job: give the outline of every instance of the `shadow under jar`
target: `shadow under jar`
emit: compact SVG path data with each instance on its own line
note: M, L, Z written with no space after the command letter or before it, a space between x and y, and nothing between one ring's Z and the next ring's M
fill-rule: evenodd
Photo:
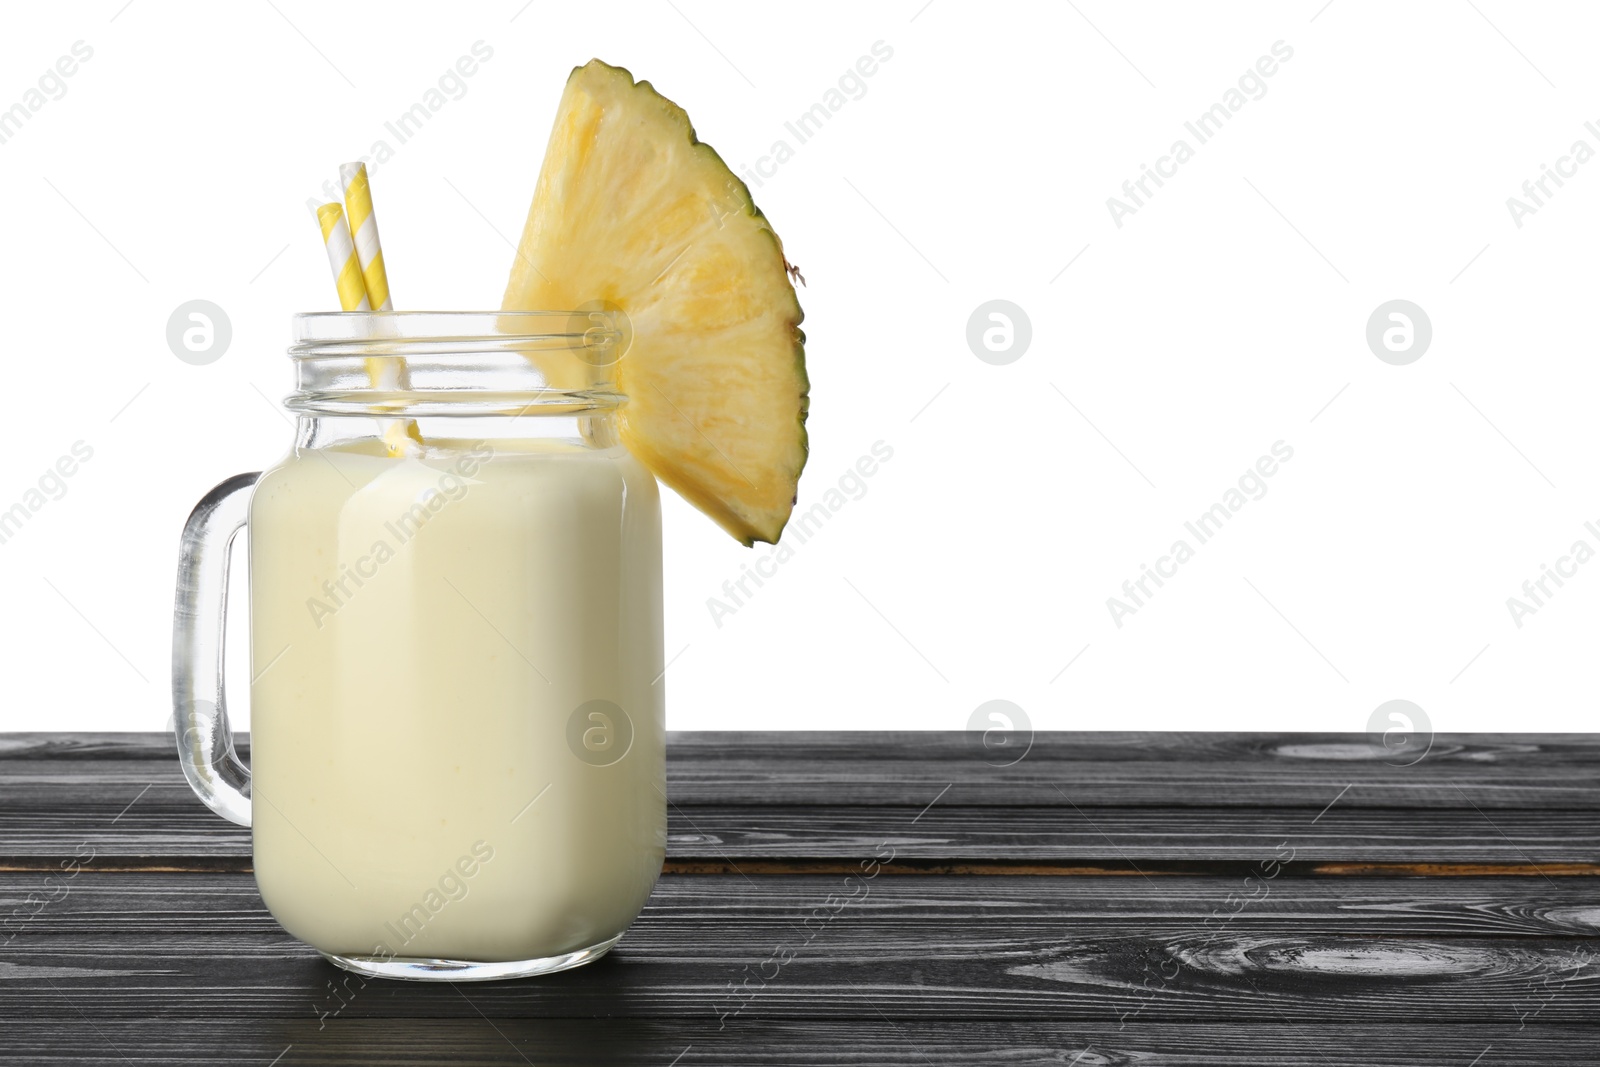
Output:
M225 481L194 510L183 535L175 618L174 699L180 758L193 789L219 814L252 828L255 876L269 911L288 931L346 969L383 977L482 981L558 971L602 956L640 912L661 868L666 836L660 510L654 477L619 444L608 367L626 347L625 328L601 313L315 313L296 317L295 444L274 469ZM251 768L234 755L222 688L222 632L230 541L246 523L250 529Z

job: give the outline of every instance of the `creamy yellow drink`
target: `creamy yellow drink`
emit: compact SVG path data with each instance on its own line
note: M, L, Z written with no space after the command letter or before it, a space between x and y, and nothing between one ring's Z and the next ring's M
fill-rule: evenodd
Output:
M614 940L642 908L662 865L665 834L659 497L653 477L625 450L546 440L432 441L399 458L373 439L324 449L301 448L259 480L251 507L253 833L256 877L269 910L293 935L335 955L509 961L557 956Z
M237 474L200 500L183 528L174 608L173 707L180 764L195 793L220 816L253 828L255 874L267 906L284 927L344 968L373 976L458 981L527 976L581 965L609 949L644 905L664 860L665 813L660 480L743 544L777 543L795 505L807 453L808 382L795 268L766 216L677 105L625 70L593 60L569 76L498 311L394 311L364 169L344 167L345 204L316 208L342 311L294 318L295 450L266 475ZM252 746L249 767L235 753L226 709L224 621L230 546L246 527L251 548Z

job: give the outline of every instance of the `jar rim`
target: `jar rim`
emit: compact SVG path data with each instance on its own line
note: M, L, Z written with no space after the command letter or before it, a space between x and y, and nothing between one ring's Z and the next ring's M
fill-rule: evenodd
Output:
M303 414L388 416L564 414L605 411L626 400L616 389L608 369L625 355L632 338L626 315L619 310L454 311L308 312L293 316L295 342L288 351L296 367L299 390L284 401L289 410Z
M395 343L488 342L515 343L539 342L540 348L587 347L620 338L627 327L620 310L497 310L493 311L447 310L300 312L292 317L294 342L289 354L296 358L318 358L323 346Z

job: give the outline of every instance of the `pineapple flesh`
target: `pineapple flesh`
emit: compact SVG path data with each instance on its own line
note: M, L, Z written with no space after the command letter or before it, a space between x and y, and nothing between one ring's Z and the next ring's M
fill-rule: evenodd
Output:
M653 473L743 543L776 542L790 514L807 452L808 389L800 308L778 237L738 180L711 147L698 141L685 111L628 72L595 60L573 72L567 83L504 299L506 310L620 308L631 323L632 345L610 370L625 401L617 414L622 441Z

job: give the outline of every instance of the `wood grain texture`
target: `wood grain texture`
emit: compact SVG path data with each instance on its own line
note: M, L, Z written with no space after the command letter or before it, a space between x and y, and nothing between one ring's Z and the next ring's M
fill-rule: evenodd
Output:
M1164 861L1248 864L1291 850L1297 861L1536 865L1600 863L1600 816L1586 811L1395 811L1335 808L1315 823L1305 813L1285 810L1106 808L967 808L942 801L924 815L915 807L671 807L667 855L675 859L861 859L887 845L899 859L960 860L1010 859L1159 868ZM48 864L86 846L106 860L138 861L147 866L183 866L187 858L248 860L249 831L224 822L192 799L158 797L153 789L125 814L112 807L64 812L0 811L0 867Z
M1381 762L1393 756L1362 733L1179 731L1040 731L1034 735L1028 758L1140 763L1180 761L1260 763L1280 758L1307 759L1316 762ZM771 764L775 745L808 758L822 756L871 763L882 762L885 751L938 760L965 760L982 747L971 732L962 730L930 731L669 731L669 744L686 758L748 759ZM1576 764L1593 768L1600 755L1600 733L1474 734L1437 734L1430 747L1427 766L1449 761L1467 765L1522 764L1534 769L1557 764ZM0 734L0 758L98 758L109 755L121 758L165 758L173 753L173 741L165 732L16 732ZM241 753L248 752L249 734L235 735Z
M237 1020L220 1027L215 1019L190 1015L142 1021L110 1020L64 1028L58 1022L6 1024L0 1064L69 1067L248 1064L264 1067L398 1067L447 1064L456 1067L603 1065L622 1067L960 1067L988 1064L1025 1067L1475 1067L1533 1067L1590 1063L1600 1031L1587 1027L1412 1024L1403 1027L1364 1021L1307 1025L1217 1023L1082 1023L891 1020L739 1021L712 1035L690 1021L619 1018L600 1020L490 1019L331 1019Z
M1189 876L1145 880L1135 877L1023 878L927 875L899 879L881 873L843 914L867 914L875 921L1049 926L1121 936L1144 933L1177 936L1222 923L1258 934L1291 932L1342 937L1600 938L1600 884L1584 879L1491 878L1415 879L1375 878L1319 879L1257 876L1250 881ZM92 860L75 878L66 873L0 873L0 946L26 936L96 933L108 936L158 934L190 936L223 923L241 933L277 932L249 873L135 873L98 871ZM846 882L844 876L804 875L733 876L663 875L631 940L661 924L687 923L691 940L719 924L791 928ZM18 910L30 894L45 907Z
M905 860L1005 860L1143 868L1162 863L1252 863L1287 843L1300 861L1351 864L1595 865L1600 862L1600 745L1588 736L1437 738L1426 759L1409 768L1388 766L1383 749L1359 735L1149 735L1039 734L1024 760L1008 768L989 767L969 734L788 734L723 736L675 733L669 746L670 858L682 860L857 859L886 842ZM249 854L248 833L215 817L192 796L163 735L10 735L0 740L0 868L47 864L86 845L102 857L145 867L243 865Z
M1477 811L1331 809L1315 823L1305 812L1286 810L1103 808L959 808L948 797L923 815L915 808L675 808L669 854L679 857L753 856L864 857L880 844L892 846L897 857L1116 861L1261 861L1290 849L1297 860L1510 863L1570 862L1590 863L1600 859L1600 817L1585 811L1496 811L1491 818Z
M288 1017L342 1005L339 1017L562 1018L605 1016L697 1020L714 1033L732 1019L921 1019L1316 1022L1433 1020L1503 1025L1588 1023L1600 1018L1600 908L1586 880L1545 886L1549 897L1530 907L1507 880L1321 882L1283 878L1244 888L1211 880L947 878L723 877L667 877L613 956L584 969L543 979L463 988L349 980L271 922L248 874L92 875L86 870L70 879L0 876L0 907L16 921L1 923L0 999L31 1018L136 1019L200 996L217 1017ZM350 994L330 1000L330 980Z
M1359 735L1041 734L1015 766L993 767L971 734L673 734L669 751L669 872L614 955L588 968L542 979L458 987L365 981L336 970L272 922L249 875L249 833L215 817L190 794L165 735L0 735L0 1064L185 1063L736 1064L1139 1064L1473 1065L1593 1063L1600 1054L1600 736L1441 736L1413 767ZM848 877L861 857L895 855L877 878Z
M1097 806L1224 807L1293 806L1320 809L1346 785L1356 786L1340 803L1357 807L1465 807L1462 790L1481 808L1600 808L1600 735L1438 735L1415 764L1359 734L1115 733L1037 733L1014 765L993 766L1016 756L985 751L978 733L950 732L671 732L668 747L669 789L675 803L754 805L901 804L953 784L962 790L964 805L1060 806L1059 786L1079 804ZM0 804L39 796L35 787L62 785L64 774L109 805L125 786L175 780L176 748L165 734L0 734ZM96 779L71 764L104 761L110 789L101 795ZM34 786L12 793L9 782ZM239 750L248 757L247 736Z

